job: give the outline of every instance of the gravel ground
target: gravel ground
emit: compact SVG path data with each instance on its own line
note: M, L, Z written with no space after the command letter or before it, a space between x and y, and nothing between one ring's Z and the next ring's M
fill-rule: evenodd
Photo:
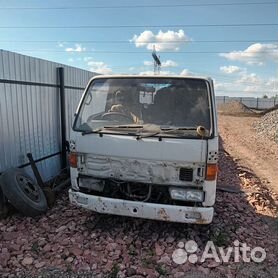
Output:
M277 203L278 199L277 195L268 189L268 184L258 178L256 174L242 165L238 159L232 154L233 147L230 143L229 134L223 127L226 121L230 122L229 117L221 120L221 134L224 140L221 144L220 155L220 173L218 183L219 187L230 187L242 189L242 193L230 193L218 191L213 223L207 226L179 224L144 220L105 215L99 215L71 206L65 193L59 197L54 207L45 215L34 219L17 215L13 215L0 222L0 276L5 277L116 277L219 277L235 278L248 277L278 277L277 254L278 238ZM259 264L238 262L219 263L209 260L193 264L189 262L179 265L174 263L171 256L180 243L193 239L198 245L198 249L195 253L199 259L208 240L212 240L216 246L222 246L226 252L229 246L234 246L235 239L253 248L258 245L266 249L267 255L266 260Z
M259 136L265 137L278 143L278 107L276 110L269 112L262 117L257 121L253 125L257 132Z

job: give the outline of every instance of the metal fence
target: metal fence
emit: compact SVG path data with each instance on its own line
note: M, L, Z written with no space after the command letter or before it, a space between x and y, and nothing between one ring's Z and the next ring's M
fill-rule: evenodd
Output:
M276 105L278 105L278 98L264 98L244 97L236 97L220 96L216 96L216 103L218 104L227 103L233 101L238 101L250 108L259 109L266 109L274 107Z
M60 156L61 148L60 88L59 79L57 68L64 68L64 74L65 107L67 139L69 136L70 128L72 124L73 116L81 95L89 79L96 74L91 72L76 68L7 51L0 50L0 155L0 173L10 167L26 166L27 171L30 171L26 154L31 152L35 160L40 160L37 165L42 175L44 180L48 180L57 174L61 168L61 160Z

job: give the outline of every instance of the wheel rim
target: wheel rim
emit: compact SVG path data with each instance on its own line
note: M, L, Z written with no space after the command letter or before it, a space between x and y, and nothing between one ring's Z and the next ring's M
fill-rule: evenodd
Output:
M40 193L38 189L38 188L31 179L23 175L17 175L16 179L19 186L22 191L27 197L33 201L38 203L40 200Z

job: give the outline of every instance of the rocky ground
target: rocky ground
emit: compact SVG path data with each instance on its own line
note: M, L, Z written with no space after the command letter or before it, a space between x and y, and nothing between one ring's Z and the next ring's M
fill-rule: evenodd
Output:
M277 257L278 235L277 207L278 196L270 190L266 180L262 180L235 155L230 132L222 128L231 120L223 117L220 121L222 139L220 151L220 173L218 183L217 201L215 207L215 216L212 224L207 226L170 223L103 215L99 215L71 206L65 193L59 197L54 207L45 215L34 219L15 214L0 222L0 276L5 277L105 277L208 277L278 277ZM253 248L259 246L265 248L267 255L266 260L260 264L239 262L217 263L212 260L207 260L201 264L199 260L207 242L211 240L218 247L222 246L226 251L229 246L233 247L235 239ZM175 264L172 259L172 252L188 240L197 241L198 249L195 253L199 259L195 264L189 262L179 265ZM223 192L222 188L235 188L234 192Z
M269 112L262 117L253 123L255 124L253 125L257 132L259 136L268 138L278 143L278 106L277 109L270 112Z

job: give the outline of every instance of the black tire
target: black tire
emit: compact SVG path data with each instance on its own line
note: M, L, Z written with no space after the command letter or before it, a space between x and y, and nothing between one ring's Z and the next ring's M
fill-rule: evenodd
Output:
M7 216L8 212L9 208L8 210L8 205L7 200L2 190L3 183L1 179L1 176L0 179L0 219L5 218Z
M4 172L2 176L3 182L4 183L2 188L3 192L6 197L14 207L24 215L33 217L41 214L45 212L48 208L46 199L42 189L40 187L24 170L17 168L11 168Z

